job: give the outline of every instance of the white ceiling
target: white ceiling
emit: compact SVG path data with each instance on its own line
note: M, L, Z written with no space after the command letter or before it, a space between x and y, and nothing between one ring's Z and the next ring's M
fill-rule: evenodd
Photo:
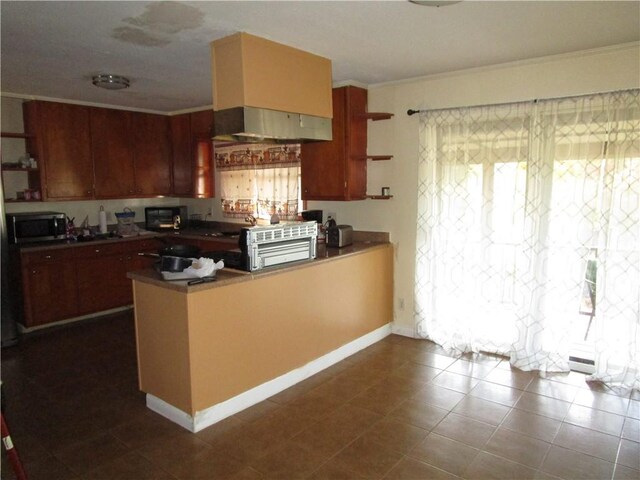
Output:
M640 40L640 1L466 1L445 7L423 7L404 1L257 1L148 2L144 1L55 1L33 2L2 0L0 4L1 26L1 92L32 95L169 112L212 104L209 42L238 31L244 31L330 58L333 63L333 81L339 83L350 81L374 84L470 68L632 42ZM92 86L90 78L97 73L109 73L127 76L132 80L131 88L119 91L106 91Z

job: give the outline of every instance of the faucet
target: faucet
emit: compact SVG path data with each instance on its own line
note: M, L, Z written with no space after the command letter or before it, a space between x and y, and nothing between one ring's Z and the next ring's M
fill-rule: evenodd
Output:
M257 222L256 218L252 215L248 215L245 217L245 221L251 224L251 226L255 226L257 223Z

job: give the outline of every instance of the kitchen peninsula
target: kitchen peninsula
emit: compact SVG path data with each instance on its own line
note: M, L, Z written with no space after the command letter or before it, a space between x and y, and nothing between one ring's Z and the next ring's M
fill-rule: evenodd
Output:
M185 282L164 282L153 269L128 273L133 282L140 390L147 394L148 407L193 432L200 430L281 391L387 336L393 319L393 246L387 242L356 242L351 246L339 249L319 248L316 260L270 268L257 273L235 272L225 268L217 272L217 281L188 287Z

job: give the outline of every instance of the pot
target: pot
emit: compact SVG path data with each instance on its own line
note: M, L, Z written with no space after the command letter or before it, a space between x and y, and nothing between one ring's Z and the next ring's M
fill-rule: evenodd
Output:
M155 270L159 272L165 271L166 272L181 272L192 265L194 258L190 258L179 256L154 254L150 253L139 253L140 256L147 256L159 259L154 265Z
M160 268L160 271L171 272L181 272L192 265L194 259L177 256L165 255L161 256L159 264Z
M174 245L168 245L162 248L158 252L160 256L164 256L185 257L195 258L200 256L201 249L195 245L181 244Z

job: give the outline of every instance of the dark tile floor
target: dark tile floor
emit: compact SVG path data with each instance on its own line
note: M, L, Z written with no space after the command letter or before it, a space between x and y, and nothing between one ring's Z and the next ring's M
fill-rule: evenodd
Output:
M608 390L601 385L585 383L583 375L574 373L542 379L535 374L513 370L502 358L483 355L448 357L435 344L394 335L254 407L193 435L145 408L144 395L137 390L135 344L132 314L126 313L31 335L19 345L2 351L2 376L6 398L6 418L30 479L259 479L263 478L358 479L364 478L413 479L491 478L500 479L587 479L640 479L640 394ZM3 452L2 479L14 478Z

